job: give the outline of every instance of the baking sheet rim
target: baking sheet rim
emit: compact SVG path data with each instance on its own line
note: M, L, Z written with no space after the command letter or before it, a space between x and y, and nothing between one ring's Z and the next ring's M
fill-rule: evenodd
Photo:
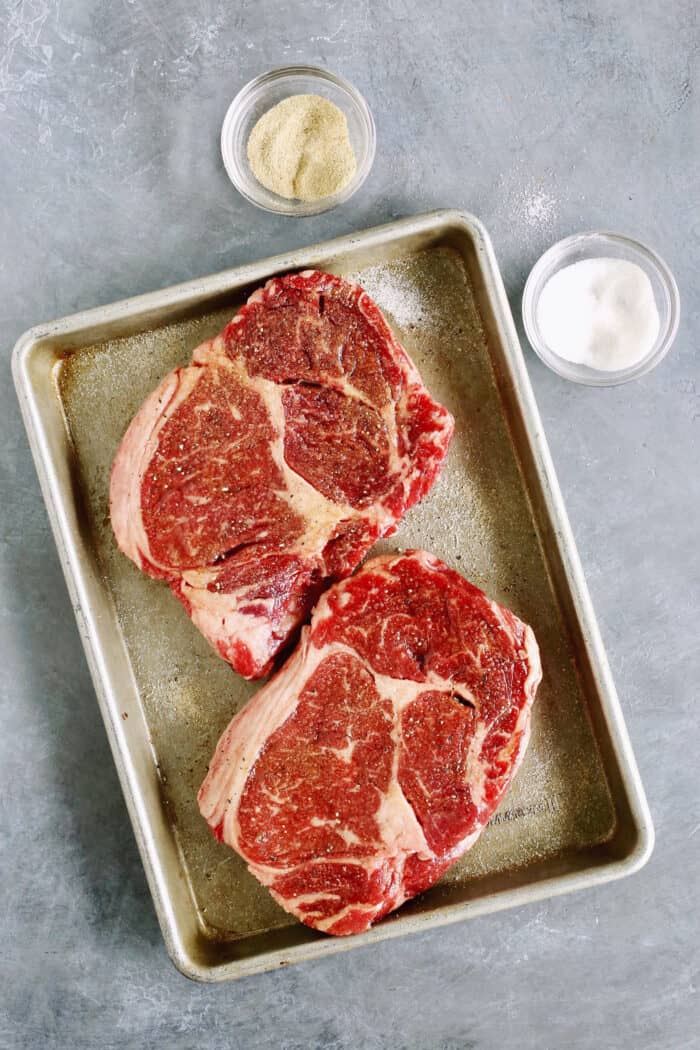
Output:
M12 369L19 402L42 491L110 745L168 953L180 972L197 981L214 981L261 972L287 961L300 961L445 924L594 885L633 873L645 864L653 849L655 832L592 606L490 238L481 222L466 211L442 210L396 221L148 293L84 311L30 329L17 339L12 358ZM447 905L432 913L400 917L349 939L321 938L289 949L213 965L198 964L180 942L168 892L168 882L157 853L144 832L149 822L127 764L109 674L105 671L90 604L70 541L71 529L64 512L65 495L57 489L51 454L28 365L36 346L50 339L190 302L263 280L275 273L318 265L322 259L410 235L438 233L458 225L472 237L521 407L547 510L557 538L580 623L598 681L599 697L636 829L636 844L627 856L593 868L566 873L464 902ZM277 961L279 953L291 958Z

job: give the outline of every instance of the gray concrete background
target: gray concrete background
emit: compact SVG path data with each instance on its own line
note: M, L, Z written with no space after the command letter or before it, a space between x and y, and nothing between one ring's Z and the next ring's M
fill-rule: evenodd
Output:
M1 784L0 1045L4 1047L282 1048L618 1048L668 1050L700 1046L698 880L700 852L697 715L700 482L698 468L700 293L700 31L695 0L421 3L408 0L223 4L208 0L0 0L0 320L6 364L1 392ZM490 228L516 313L526 273L541 251L561 236L596 226L631 233L657 247L677 274L683 305L682 331L668 360L636 384L605 391L575 387L549 374L528 349L527 359L657 827L657 850L644 872L611 886L226 986L193 986L175 972L165 955L95 701L11 386L8 356L18 334L40 321L435 206L464 206ZM374 171L357 199L336 212L304 220L278 219L250 208L229 185L218 155L218 132L229 100L246 80L270 67L298 61L321 63L350 77L366 95L376 116L379 146Z

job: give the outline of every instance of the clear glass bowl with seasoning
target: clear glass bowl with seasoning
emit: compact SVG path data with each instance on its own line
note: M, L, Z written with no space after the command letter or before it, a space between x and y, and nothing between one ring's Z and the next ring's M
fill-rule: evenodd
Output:
M349 200L364 182L372 167L376 145L376 132L371 112L363 96L349 81L320 67L308 66L291 66L272 70L250 81L236 96L228 109L221 131L221 153L226 170L235 187L250 202L264 210L294 216L306 216L321 213ZM356 170L349 182L339 192L315 201L304 201L282 197L263 186L254 175L248 159L247 146L250 134L260 117L278 103L287 98L298 94L313 94L322 96L338 106L346 116L349 136L356 161Z
M555 244L540 258L531 271L525 286L522 303L523 322L528 339L540 359L553 371L564 378L580 383L595 386L613 386L638 378L653 369L667 354L676 336L680 313L679 293L674 277L667 265L654 251L637 241L620 234L597 231L571 236ZM653 345L641 360L627 368L605 371L567 360L553 350L544 339L538 317L538 310L543 289L551 278L563 268L583 260L602 259L621 259L639 265L650 281L659 317L659 330Z

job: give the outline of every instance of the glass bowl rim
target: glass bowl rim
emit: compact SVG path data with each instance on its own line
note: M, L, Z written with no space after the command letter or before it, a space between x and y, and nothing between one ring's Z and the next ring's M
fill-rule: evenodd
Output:
M571 381L590 386L616 386L647 374L666 356L674 342L680 322L680 298L676 281L670 268L661 256L645 243L626 235L607 230L593 230L571 235L555 243L541 255L531 269L525 284L522 299L522 317L527 338L538 357L556 374ZM668 314L666 325L660 329L655 349L639 362L625 369L607 372L593 370L561 358L547 347L540 335L536 319L537 304L544 284L540 280L550 270L549 277L567 264L568 258L578 249L586 249L595 245L603 249L597 257L605 257L605 245L624 248L641 263L643 268L654 272L663 288Z
M319 66L300 64L277 67L260 74L249 81L238 91L228 107L221 129L220 144L222 159L229 178L239 193L250 203L267 212L301 217L321 213L348 201L364 183L372 168L376 149L376 128L370 107L361 92L345 77ZM361 118L366 146L364 157L349 183L334 195L315 201L287 200L262 187L274 200L274 204L268 197L264 200L254 192L256 181L252 175L249 183L242 175L241 166L234 149L232 131L245 115L252 98L259 89L294 76L305 76L332 84L347 96Z

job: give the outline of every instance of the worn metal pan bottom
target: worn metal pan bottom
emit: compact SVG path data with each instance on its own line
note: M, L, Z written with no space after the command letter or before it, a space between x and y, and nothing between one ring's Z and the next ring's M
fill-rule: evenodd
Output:
M447 211L409 219L36 328L20 339L13 358L17 389L85 649L168 950L180 971L198 980L220 980L308 959L614 878L640 867L652 849L652 827L490 242L482 226L470 215ZM168 369L188 361L194 345L217 332L255 287L273 274L314 266L359 280L382 308L434 395L451 409L458 424L446 469L437 486L382 549L426 547L533 625L542 652L544 677L535 705L530 749L506 800L473 849L430 891L366 933L349 939L330 939L303 927L279 908L232 851L214 841L196 806L195 796L221 730L258 687L239 678L214 654L166 588L142 575L115 547L108 516L108 472L121 436L140 403Z

